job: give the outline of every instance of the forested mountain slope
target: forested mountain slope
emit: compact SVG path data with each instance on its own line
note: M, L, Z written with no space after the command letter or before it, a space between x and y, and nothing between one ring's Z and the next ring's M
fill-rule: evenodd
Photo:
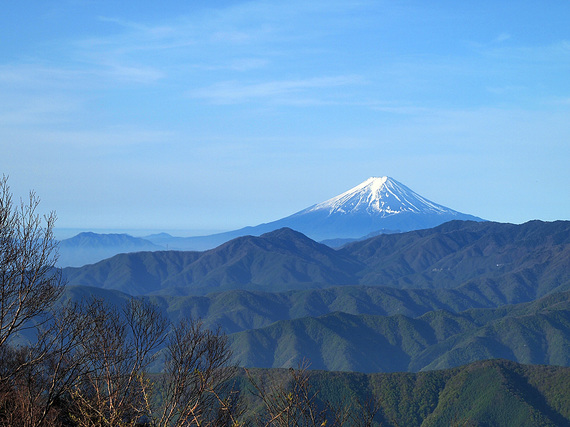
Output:
M359 401L365 403L375 400L377 404L376 425L392 427L402 426L445 427L456 425L509 427L514 426L540 427L544 426L561 427L570 425L570 368L549 366L531 366L503 360L487 360L452 369L416 373L368 374L341 372L309 371L310 391L317 392L317 399L336 402ZM266 382L287 377L287 373L280 370L270 370L254 369L249 372L255 378L264 377ZM255 402L254 396L246 394L251 399ZM247 385L246 379L242 384Z
M380 236L351 244L337 251L316 242L299 233L289 229L282 229L257 237L248 236L235 239L209 251L201 252L145 252L119 255L92 265L63 269L70 285L92 286L118 290L134 295L154 294L173 295L199 295L233 289L258 290L273 292L295 289L322 288L337 285L354 285L359 284L400 288L454 288L460 286L499 288L504 302L528 301L552 292L570 289L570 221L560 221L549 223L534 221L520 225L485 222L453 221L432 229Z
M139 295L159 292L169 294L203 294L230 289L261 289L276 291L290 288L311 287L353 283L355 273L363 267L358 262L346 257L328 246L320 244L293 230L281 229L259 237L248 236L235 239L222 245L215 249L203 252L179 252L175 251L122 254L95 264L82 267L63 269L71 285L94 286L124 291L132 295Z
M338 312L319 317L309 317L277 322L265 328L249 330L230 335L230 341L236 360L243 366L266 367L292 367L305 358L310 359L315 369L379 372L416 371L454 367L482 359L503 358L525 363L570 366L570 292L555 294L534 302L492 309L471 309L457 314L442 310L429 312L417 318L402 316L355 315Z

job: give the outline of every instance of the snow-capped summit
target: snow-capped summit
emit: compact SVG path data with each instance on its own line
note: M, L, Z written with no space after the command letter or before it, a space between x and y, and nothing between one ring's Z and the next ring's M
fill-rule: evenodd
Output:
M461 213L433 202L419 195L406 186L392 178L385 176L370 178L353 188L335 197L307 208L290 216L271 223L261 225L265 228L269 226L273 227L284 226L297 230L316 240L323 240L333 238L358 238L380 230L389 231L408 231L434 227L448 221L455 220L469 220L482 221L482 219L471 215Z
M434 227L451 220L465 220L482 221L482 219L471 215L461 213L435 203L421 196L394 179L385 176L370 178L353 188L335 197L278 220L215 235L186 238L180 238L170 246L185 249L202 250L212 248L233 238L246 235L256 236L285 227L298 231L315 240L320 241L332 239L348 240L381 233L394 232L401 232Z
M427 200L404 185L389 177L372 177L355 187L339 195L305 210L307 212L323 210L328 211L329 215L338 214L352 214L360 212L375 216L379 215L383 217L405 212L422 213L420 212L440 214L446 212L455 212L450 209Z

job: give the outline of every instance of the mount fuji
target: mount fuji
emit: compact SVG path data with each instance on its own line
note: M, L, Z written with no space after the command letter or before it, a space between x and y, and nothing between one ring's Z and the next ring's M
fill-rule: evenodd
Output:
M356 239L381 232L402 232L433 227L452 220L462 220L483 221L483 219L456 211L428 200L394 179L385 177L372 177L353 188L335 197L307 208L287 217L271 222L228 232L205 236L182 238L171 237L168 243L171 248L198 250L210 249L234 238L247 235L256 236L285 227L291 228L304 234L314 240L321 241L329 239ZM164 245L164 236L160 242L154 242ZM148 240L153 241L153 236L148 236Z

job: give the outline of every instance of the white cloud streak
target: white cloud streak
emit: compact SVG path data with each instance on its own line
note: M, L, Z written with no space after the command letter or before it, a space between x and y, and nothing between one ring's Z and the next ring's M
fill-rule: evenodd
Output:
M212 103L221 104L231 104L263 99L269 99L276 100L285 95L310 93L312 90L338 88L342 86L363 85L363 79L358 76L335 76L333 77L323 77L295 80L286 80L247 84L235 81L221 82L208 87L189 92L189 97L202 98Z

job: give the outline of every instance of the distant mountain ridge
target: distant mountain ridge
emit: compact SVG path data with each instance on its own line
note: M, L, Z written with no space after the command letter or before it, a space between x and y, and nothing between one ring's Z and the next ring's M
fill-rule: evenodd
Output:
M143 251L152 251L161 250L164 248L148 240L131 236L127 234L101 234L90 232L83 232L71 238L62 240L59 244L59 253L58 266L74 266L78 267L87 264L93 263L120 253L125 253Z
M232 351L242 367L293 367L304 358L310 359L312 369L343 370L366 372L394 372L445 369L484 359L501 358L526 363L570 366L570 353L566 351L570 344L570 291L554 293L535 301L495 308L483 308L452 312L446 309L428 311L420 316L396 314L387 315L367 314L367 307L352 307L363 314L351 314L344 311L345 303L360 301L364 291L373 296L374 289L348 287L307 292L294 292L297 307L289 320L281 320L255 329L255 313L240 310L240 299L254 297L248 302L249 308L279 316L279 301L288 296L284 294L272 297L240 291L201 297L182 298L157 296L145 298L157 305L175 322L187 317L202 317L208 326L215 327L220 317L205 316L206 311L217 312L228 317L224 324L231 320L240 322L249 316L251 320L248 329L229 335ZM114 291L83 287L69 287L63 298L76 300L92 295L117 305L127 302L130 296ZM422 301L431 295L432 301L426 303L446 306L445 298L453 302L452 292L439 293L440 302L433 290L398 292L409 295L402 301L406 304ZM315 312L319 304L315 294L320 294L321 303L328 300L332 290L338 300L330 302L339 309L320 316L304 316L302 310ZM398 296L394 289L386 289L386 295ZM383 291L379 290L377 297L384 299ZM376 311L382 311L382 300ZM469 303L467 298L459 304Z
M202 319L205 325L211 328L221 327L225 333L234 333L250 329L263 328L277 321L294 319L304 317L318 317L340 311L348 314L357 315L363 314L384 316L403 315L409 317L417 317L434 310L445 310L451 312L459 312L474 308L495 308L508 304L515 304L528 301L528 296L524 294L505 293L501 286L484 283L477 286L469 283L452 289L400 289L378 286L346 285L318 289L296 290L281 292L250 291L238 289L198 296L162 295L149 295L142 297L161 307L171 320L176 321L189 317ZM67 286L66 298L78 301L87 294L94 294L107 300L117 300L126 301L131 298L129 294L114 290L83 286Z
M386 286L398 288L453 288L463 285L475 286L501 284L504 302L509 301L511 294L525 297L527 301L570 286L570 221L560 221L549 223L535 221L520 225L485 222L454 221L431 229L377 236L367 240L349 244L340 250L334 250L290 229L281 229L258 237L250 236L238 238L206 252L182 252L170 251L123 254L82 268L67 268L63 270L71 285L93 286L119 290L133 295L156 294L187 295L200 295L234 289L276 291L329 287L335 285L355 285Z
M93 265L88 265L81 268L69 268L63 269L71 285L83 285L115 289L134 295L138 295L164 291L170 294L204 294L215 291L221 291L243 287L248 289L263 290L270 286L274 291L289 289L291 284L295 287L329 286L336 284L351 284L354 272L361 266L327 246L320 244L293 230L281 229L261 236L244 236L225 243L215 249L202 252L179 252L175 251L141 252L134 254L121 254Z

